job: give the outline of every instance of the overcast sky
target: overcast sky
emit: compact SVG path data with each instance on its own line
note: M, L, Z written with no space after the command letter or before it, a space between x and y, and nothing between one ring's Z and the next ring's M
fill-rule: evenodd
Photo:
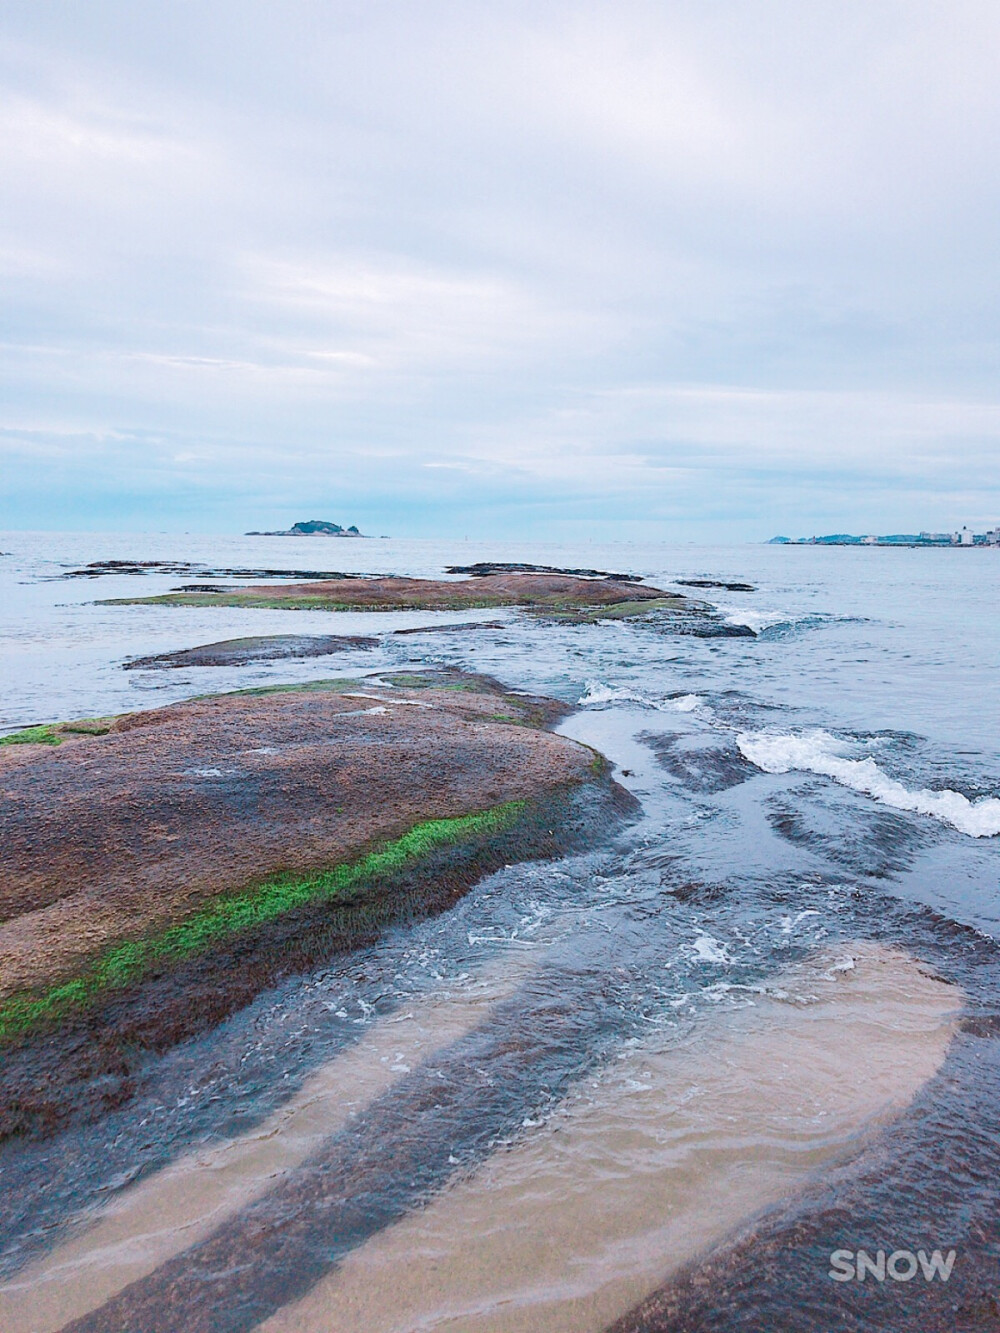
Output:
M0 267L3 277L1 442L4 450L4 527L236 531L321 516L377 533L741 540L834 531L904 531L1000 521L1000 4L995 0L663 0L659 1L173 0L6 0L1 10Z

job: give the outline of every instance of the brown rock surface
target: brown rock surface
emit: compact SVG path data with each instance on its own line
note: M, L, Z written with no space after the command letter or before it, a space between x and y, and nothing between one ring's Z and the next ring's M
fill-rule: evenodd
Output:
M625 603L663 602L680 607L690 605L683 597L617 577L591 578L559 573L534 572L530 573L499 573L457 580L422 579L398 577L329 580L275 585L251 585L215 592L179 592L149 599L112 599L118 602L150 601L183 605L312 606L317 608L375 610L426 609L450 610L494 606L514 606L561 610L602 607Z
M380 641L375 637L356 635L273 635L237 638L170 652L137 658L125 663L125 669L178 668L205 666L233 667L260 661L317 657L355 649L377 647Z
M594 755L572 741L534 729L552 703L509 696L479 678L444 677L413 680L418 688L331 681L326 687L209 697L118 718L107 735L79 737L57 748L27 745L0 750L0 999L72 975L112 943L164 928L219 893L243 889L281 872L312 873L357 856L378 841L395 839L423 820L468 814L511 800L537 797L587 776Z

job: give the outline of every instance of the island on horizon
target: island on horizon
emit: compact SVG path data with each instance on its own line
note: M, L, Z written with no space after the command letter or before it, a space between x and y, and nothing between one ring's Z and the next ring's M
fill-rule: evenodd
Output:
M907 547L1000 547L1000 524L983 533L975 533L966 526L956 532L878 535L855 535L842 533L793 539L785 536L777 536L771 539L768 544L788 545L851 545Z
M297 536L318 535L336 537L350 537L361 538L367 535L360 532L355 524L345 528L338 524L323 520L297 521L289 530L257 531L248 532L243 535L288 536Z

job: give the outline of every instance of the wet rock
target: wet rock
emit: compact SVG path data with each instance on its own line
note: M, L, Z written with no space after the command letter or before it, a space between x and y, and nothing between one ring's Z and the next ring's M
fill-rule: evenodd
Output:
M1000 1164L996 1085L1000 1067L1000 1042L961 1035L953 1042L941 1071L897 1120L865 1145L854 1160L828 1174L787 1203L761 1215L730 1240L684 1268L609 1329L607 1333L756 1333L763 1329L794 1333L821 1333L834 1328L850 1333L986 1333L997 1328L996 1259L1000 1241L994 1186ZM949 1280L927 1280L919 1270L914 1280L831 1280L831 1257L836 1250L854 1254L863 1249L875 1259L878 1252L956 1252Z
M664 617L647 616L650 622L658 624L665 632L690 637L719 639L724 638L757 638L756 634L749 626L730 623L704 605L699 606L687 603Z
M476 621L457 624L431 625L401 629L393 631L394 636L403 636L420 635L434 633L463 633L469 631L502 629L507 627L504 621Z
M755 585L743 582L731 582L708 579L678 579L674 581L679 585L707 589L711 588L737 592L749 592L756 591Z
M317 657L354 649L378 647L379 639L368 636L334 636L277 635L242 638L212 643L178 651L133 659L125 664L125 669L178 668L197 666L224 667L240 666L253 662Z

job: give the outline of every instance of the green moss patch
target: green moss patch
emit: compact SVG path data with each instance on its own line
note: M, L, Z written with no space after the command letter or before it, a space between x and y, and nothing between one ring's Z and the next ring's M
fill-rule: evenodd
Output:
M278 876L246 891L216 898L184 920L152 936L115 945L83 973L40 994L19 994L0 1004L0 1040L16 1038L41 1025L85 1009L108 992L138 982L155 968L178 963L242 932L254 930L295 909L325 901L342 900L348 902L372 883L389 879L415 865L434 851L477 838L494 836L508 830L524 812L528 803L522 799L464 816L421 822L397 840L384 843L360 858L307 877Z
M110 732L114 718L88 718L67 722L44 724L29 727L0 738L0 745L35 744L59 746L67 735L103 735Z
M451 679L439 673L400 673L388 674L380 671L379 678L392 686L403 688L480 693L492 692L482 680L473 676L460 680Z
M45 724L29 727L0 738L0 745L41 744L52 746L57 746L62 743L61 739L56 730L56 724Z

